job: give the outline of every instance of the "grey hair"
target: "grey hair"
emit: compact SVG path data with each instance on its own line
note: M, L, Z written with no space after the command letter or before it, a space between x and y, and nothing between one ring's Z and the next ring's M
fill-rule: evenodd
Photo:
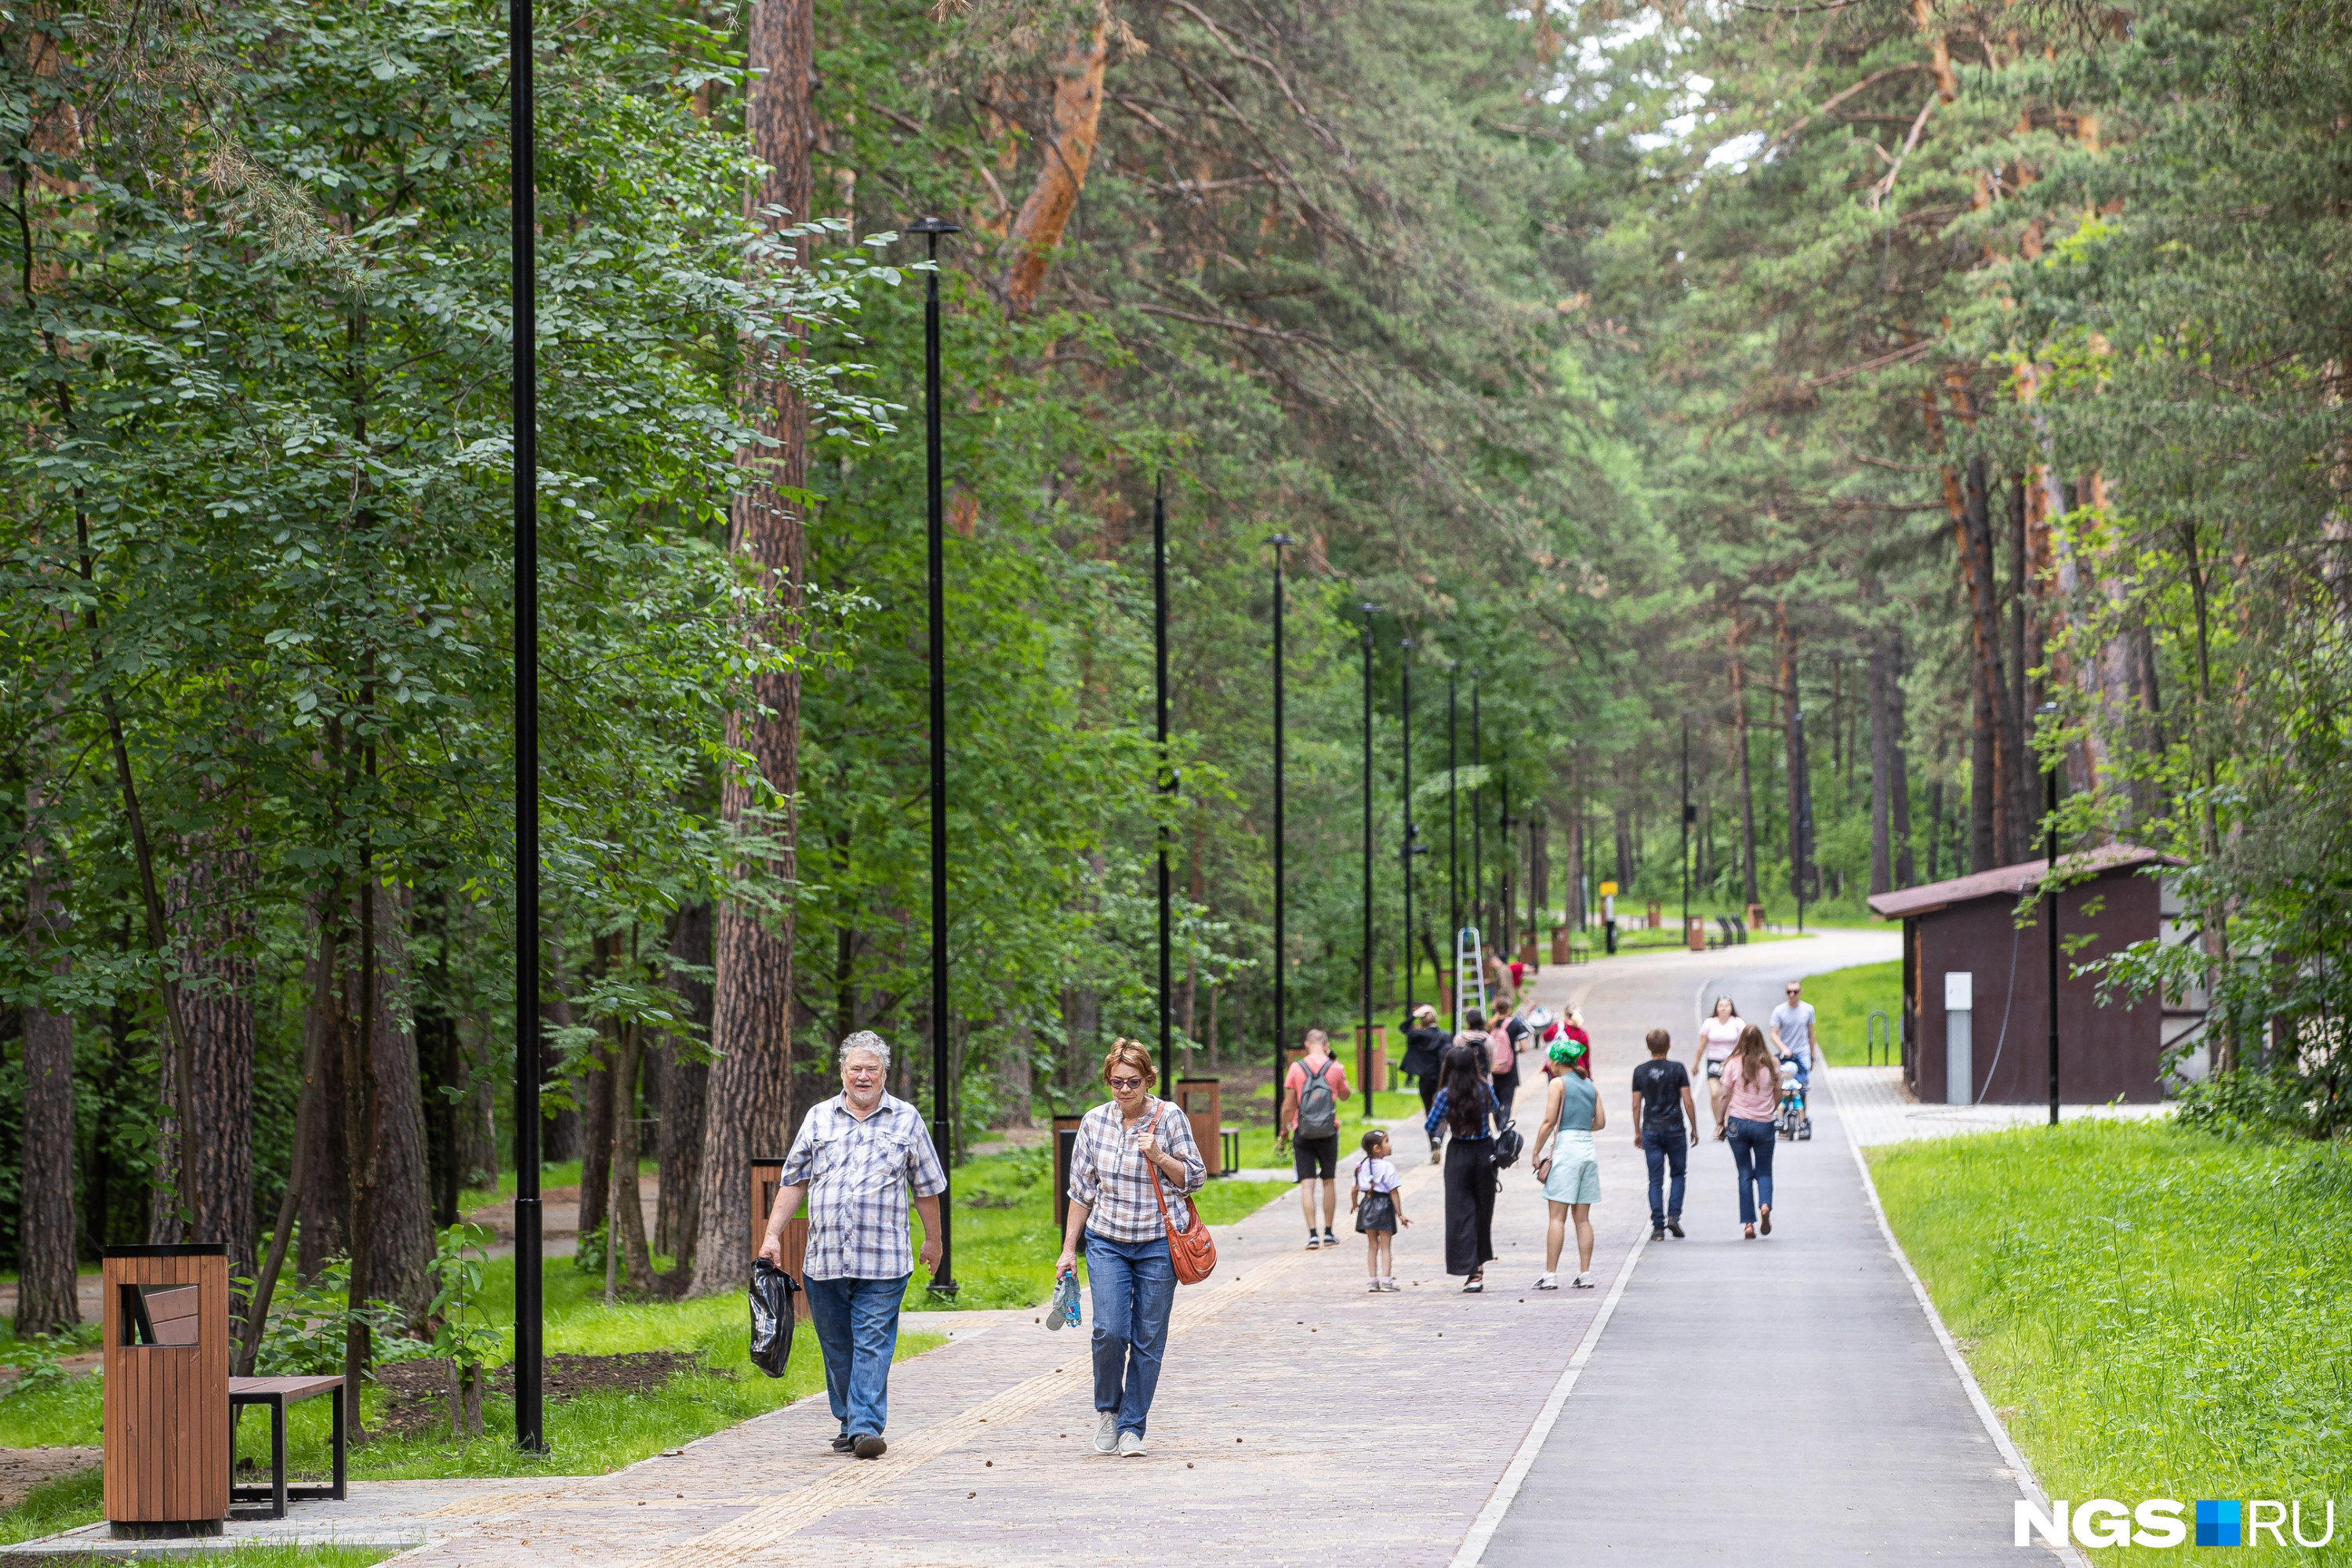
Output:
M841 1042L839 1048L839 1058L844 1064L852 1052L870 1052L877 1057L881 1070L887 1075L891 1062L890 1046L877 1034L869 1030L860 1030L851 1034Z

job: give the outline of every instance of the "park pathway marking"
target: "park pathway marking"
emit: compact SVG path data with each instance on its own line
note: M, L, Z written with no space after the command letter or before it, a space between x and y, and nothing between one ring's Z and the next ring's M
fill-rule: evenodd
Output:
M1491 1497L1473 1524L1450 1568L1477 1568L1488 1543L1516 1499L1526 1477L1549 1436L1575 1385L1618 1306L1649 1239L1646 1231L1633 1243L1619 1268L1610 1290Z
M1055 1400L1090 1387L1093 1373L1090 1356L1081 1354L1066 1366L1033 1376L951 1417L892 1442L883 1458L848 1467L759 1506L737 1519L666 1550L648 1560L649 1568L729 1568L843 1509L866 1500L919 1468L982 1436L978 1426L1031 1415ZM1212 1321L1243 1299L1300 1268L1307 1256L1302 1249L1252 1262L1245 1271L1202 1289L1180 1289L1170 1328L1171 1341ZM1401 1184L1417 1193L1430 1185L1434 1167L1423 1165ZM1085 1350L1083 1339L1072 1349Z

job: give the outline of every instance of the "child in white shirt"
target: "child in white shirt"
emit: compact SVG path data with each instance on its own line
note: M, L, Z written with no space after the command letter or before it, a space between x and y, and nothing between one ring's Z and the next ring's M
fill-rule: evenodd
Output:
M1362 1139L1363 1156L1356 1168L1349 1205L1356 1217L1355 1228L1367 1237L1370 1293L1396 1292L1399 1289L1392 1275L1392 1243L1397 1227L1412 1224L1402 1213L1401 1178L1391 1158L1387 1132L1377 1128L1367 1131Z

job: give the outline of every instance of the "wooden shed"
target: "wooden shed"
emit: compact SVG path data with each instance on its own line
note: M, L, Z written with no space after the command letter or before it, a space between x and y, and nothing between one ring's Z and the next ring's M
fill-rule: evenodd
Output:
M2040 885L2048 862L2039 859L1870 898L1873 911L1903 926L1902 1063L1906 1084L1922 1103L2046 1103L2048 1097L2048 950L2043 905L2021 926L2015 916L2019 900ZM2118 843L2061 859L2061 870L2074 880L2056 895L2063 972L2059 1001L2060 1098L2068 1103L2160 1100L2160 1067L2166 1010L2156 997L2101 1003L2097 978L2074 973L2081 966L2165 934L2163 889L2153 869L2172 862L2158 851Z

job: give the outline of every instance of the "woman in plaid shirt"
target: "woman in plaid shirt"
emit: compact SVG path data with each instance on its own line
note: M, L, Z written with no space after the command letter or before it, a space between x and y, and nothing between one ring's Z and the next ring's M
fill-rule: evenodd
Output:
M1074 1270L1080 1237L1084 1237L1094 1315L1092 1343L1097 1427L1094 1446L1099 1453L1141 1457L1146 1419L1160 1371L1176 1282L1155 1182L1189 1195L1203 1186L1206 1172L1185 1115L1149 1093L1157 1073L1147 1047L1122 1037L1105 1058L1101 1073L1114 1098L1088 1111L1081 1121L1071 1162L1067 1228L1056 1276Z

